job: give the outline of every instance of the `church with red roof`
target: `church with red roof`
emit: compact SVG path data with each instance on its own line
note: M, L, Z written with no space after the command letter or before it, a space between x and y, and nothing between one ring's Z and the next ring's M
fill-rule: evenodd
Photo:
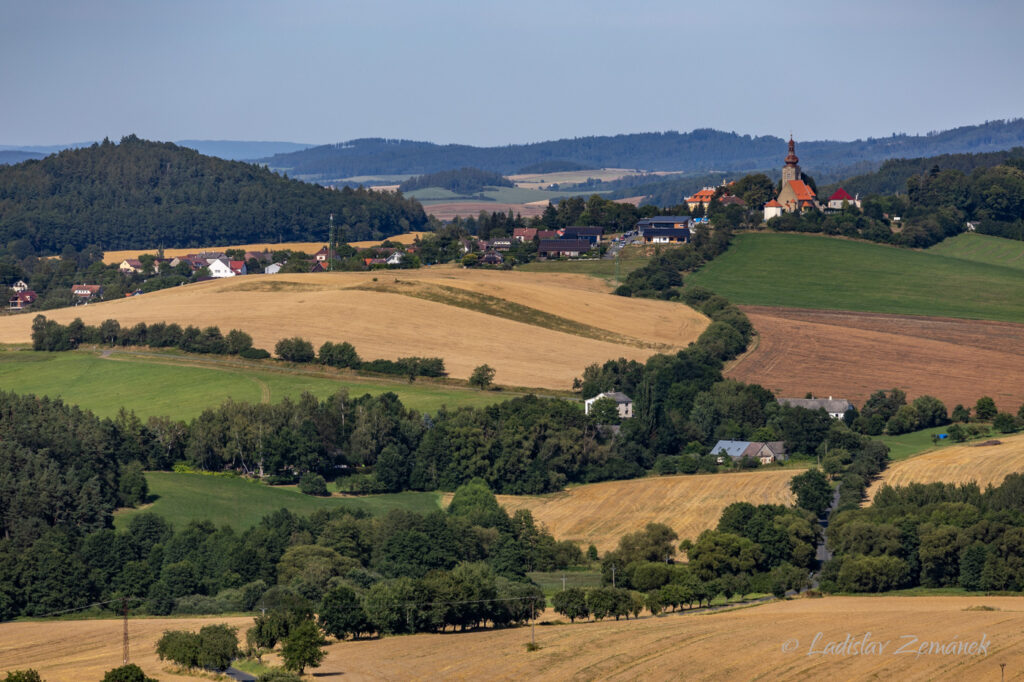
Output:
M821 209L813 188L803 181L798 158L795 153L795 143L791 136L788 145L788 153L785 159L785 164L782 170L782 187L776 200L784 212L801 212L808 209Z

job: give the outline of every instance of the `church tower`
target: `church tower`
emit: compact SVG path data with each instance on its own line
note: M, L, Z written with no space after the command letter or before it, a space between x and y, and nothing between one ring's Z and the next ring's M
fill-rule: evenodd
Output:
M801 170L798 164L799 160L795 153L795 143L791 135L788 144L788 154L785 159L785 165L782 171L782 180L784 186L788 181L801 180Z

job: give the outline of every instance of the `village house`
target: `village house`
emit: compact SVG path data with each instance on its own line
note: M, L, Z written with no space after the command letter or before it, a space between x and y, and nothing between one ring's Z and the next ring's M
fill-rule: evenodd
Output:
M284 264L279 262L275 262L267 266L264 270L264 274L278 274L281 270Z
M658 228L644 228L639 232L645 243L653 243L657 244L670 243L689 243L691 239L691 231L687 228L680 229Z
M562 232L562 239L587 239L596 244L601 242L601 238L603 233L603 228L596 226L568 226Z
M224 278L236 276L237 273L233 270L226 260L215 258L211 258L207 260L206 266L210 273L210 277L215 278Z
M229 268L233 271L236 276L242 275L246 275L247 271L246 262L243 260L230 260L228 263Z
M138 274L143 272L143 265L139 259L135 258L130 258L128 259L124 259L119 266L119 270L123 273L128 274Z
M14 292L19 293L29 290L29 285L23 280L18 279L11 287Z
M536 228L514 228L513 233L513 239L520 242L524 242L531 241L537 237L538 229Z
M710 204L713 199L716 189L713 187L705 187L685 199L690 211L694 211L698 206L702 206L706 209Z
M262 263L270 263L272 260L272 255L269 251L265 250L263 251L249 251L245 253L244 258L246 262L253 260Z
M739 461L745 458L755 459L764 465L770 464L776 461L784 461L789 458L783 441L765 442L759 442L724 440L719 440L712 448L710 454L716 457L719 464L724 463L726 456L735 461Z
M831 395L827 399L813 398L777 398L777 402L781 405L787 405L812 410L824 409L832 419L839 419L844 417L848 411L852 410L854 406L851 402L845 399L834 399Z
M548 240L556 240L560 238L562 234L560 230L538 230L536 235L537 239L541 241Z
M98 285L76 284L71 287L71 291L77 303L86 303L102 297L102 286Z
M314 259L319 262L323 262L327 261L330 257L330 251L326 245L314 254Z
M490 249L503 252L507 251L511 249L513 240L509 238L498 238L490 241L487 245Z
M538 256L542 258L577 257L590 251L592 245L589 240L567 239L556 239L552 240L541 240L538 249Z
M500 265L504 263L504 257L499 253L495 251L487 251L480 257L480 263L486 265Z
M386 264L390 266L397 266L401 265L405 258L405 254L400 251L395 251L384 259Z
M17 292L9 299L9 308L12 310L23 310L32 305L37 299L37 295L32 289L27 289L23 291Z
M826 208L831 211L835 211L842 210L844 202L849 206L855 207L861 209L861 201L858 196L854 198L842 188L838 188L830 197Z
M613 400L617 406L619 417L625 419L632 418L633 414L633 400L622 392L603 392L595 396L584 401L585 413L589 415L594 403L601 398L607 398Z

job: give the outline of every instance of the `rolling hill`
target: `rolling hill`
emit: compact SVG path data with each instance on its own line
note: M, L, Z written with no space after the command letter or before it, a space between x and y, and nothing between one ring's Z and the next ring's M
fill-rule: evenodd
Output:
M304 241L326 238L328 217L332 214L344 239L376 239L424 228L427 220L421 206L394 193L347 189L340 192L282 177L263 167L206 156L175 144L148 142L132 135L115 144L108 141L86 148L63 151L40 160L0 167L0 243L26 238L37 251L59 252L69 244L79 250L91 244L106 249L195 246L222 243Z
M85 306L47 311L49 317L65 324L78 316L91 325L112 317L124 324L161 321L247 330L258 347L272 348L280 338L301 335L317 347L325 341L350 341L364 359L428 356L443 357L449 375L466 379L477 365L487 364L496 369L498 384L567 390L588 364L620 357L643 360L655 353L681 349L700 335L709 321L685 305L662 301L630 299L609 295L607 285L597 279L581 275L480 271L440 267L389 273L326 273L307 275L252 275L177 287L140 296ZM0 317L0 342L23 343L29 339L32 315Z
M963 260L1024 270L1024 242L1016 240L970 232L966 232L943 241L927 249L927 253Z
M779 137L742 135L700 128L691 132L643 133L569 139L486 148L452 144L445 145L397 139L358 139L265 158L260 161L299 177L325 182L354 176L392 174L422 174L470 166L507 175L537 164L554 161L567 162L588 168L620 167L694 172L746 170L777 167L786 142ZM1024 119L992 122L924 135L899 135L846 142L832 141L800 141L800 155L806 168L820 174L892 158L923 157L941 154L1006 150L1024 143Z
M813 235L761 233L740 234L727 252L687 278L686 282L711 289L738 304L855 311L1024 322L1024 273L1021 269L948 257L939 253L925 252Z

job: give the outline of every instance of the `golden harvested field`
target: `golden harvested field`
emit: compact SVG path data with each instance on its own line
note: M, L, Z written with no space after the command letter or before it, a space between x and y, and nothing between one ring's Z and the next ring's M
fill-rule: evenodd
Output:
M997 438L1002 444L989 446L970 445L966 444L951 447L893 463L869 489L868 495L871 500L883 484L898 486L913 483L930 483L934 482L963 483L976 481L983 490L988 484L999 485L1008 474L1024 472L1024 434L1009 437L1003 436Z
M0 672L33 667L48 682L75 682L101 680L105 672L122 664L122 621L117 619L52 622L0 623ZM163 680L201 680L206 678L169 674L163 671L169 664L155 656L155 645L165 630L184 629L196 631L204 625L222 623L238 627L244 642L244 631L253 624L253 618L233 616L206 618L150 618L129 620L130 660L141 667L148 675Z
M222 252L227 249L243 249L247 251L280 250L289 250L312 254L320 250L327 242L295 242L273 243L259 243L236 245L181 248L170 248L164 249L165 257L172 258L193 253L210 252ZM157 254L157 249L130 249L117 251L108 251L104 253L103 263L119 263L127 258L136 258L142 254Z
M173 257L202 252L222 252L228 249L242 249L246 251L270 251L291 250L311 254L315 253L326 245L326 241L321 242L301 242L259 243L236 245L163 249L166 257ZM103 263L118 263L127 258L136 258L142 254L157 254L157 249L130 249L117 251L108 251L104 253ZM403 244L412 244L416 238L430 233L424 232L412 232L389 237L388 240ZM362 241L349 243L356 248L367 248L380 245L381 241Z
M526 652L530 628L405 636L332 643L320 668L310 670L315 676L348 680L525 679L554 680L665 680L894 679L907 680L1000 680L1000 663L1006 663L1005 680L1024 680L1024 597L832 597L777 602L720 613L682 613L628 620L542 626L534 628L539 651ZM0 671L32 666L49 682L74 682L99 679L104 671L121 664L120 620L47 623L12 623L0 625ZM198 629L202 624L224 622L246 629L252 618L131 620L132 658L148 675L164 680L201 679L168 674L152 650L164 629ZM852 642L877 642L866 654L849 646L829 655L822 653L828 642L843 642L849 634ZM984 644L983 653L955 653L956 642ZM955 646L945 655L928 650L929 642ZM560 617L548 610L542 619L552 621Z
M330 645L320 674L343 674L346 680L522 679L577 680L825 680L884 679L917 680L1000 680L999 662L1006 662L1006 680L1024 678L1024 599L1016 597L837 597L786 601L722 613L670 614L655 618L536 627L537 652L524 651L531 634L527 628L457 634L419 635ZM988 654L973 655L916 654L896 651L912 642L907 637L940 642L981 640L984 634ZM820 654L827 641L843 641L848 633L859 642L870 632L870 642L890 642L880 655ZM998 609L994 611L965 610L982 605Z
M465 379L481 363L495 367L499 384L567 390L588 364L623 357L642 361L654 353L679 350L698 337L708 323L705 317L678 303L612 296L602 281L584 275L466 270L456 267L389 272L255 275L198 283L125 299L45 312L48 318L66 323L78 316L91 325L112 317L125 325L163 321L200 326L217 325L225 332L235 327L251 333L257 346L272 350L278 339L298 335L312 341L316 348L325 341L351 342L364 359L428 356L442 357L451 376ZM20 343L29 341L32 315L0 317L0 342Z
M640 530L649 522L663 523L674 529L681 538L696 538L702 531L715 526L724 508L733 502L744 501L754 504L792 504L794 499L789 488L789 480L800 471L794 470L769 470L723 474L666 476L623 481L612 481L579 486L563 492L540 496L498 495L498 501L511 513L520 508L529 509L536 520L544 524L557 540L571 540L586 546L593 543L600 552L614 550L623 535Z
M905 390L910 399L925 394L936 396L950 409L956 404L973 405L981 395L992 396L1000 409L1014 412L1024 401L1024 325L1004 322L827 310L741 306L758 331L757 348L727 370L729 378L758 383L780 395L799 396L809 391L815 395L845 397L860 406L875 390L897 388Z

